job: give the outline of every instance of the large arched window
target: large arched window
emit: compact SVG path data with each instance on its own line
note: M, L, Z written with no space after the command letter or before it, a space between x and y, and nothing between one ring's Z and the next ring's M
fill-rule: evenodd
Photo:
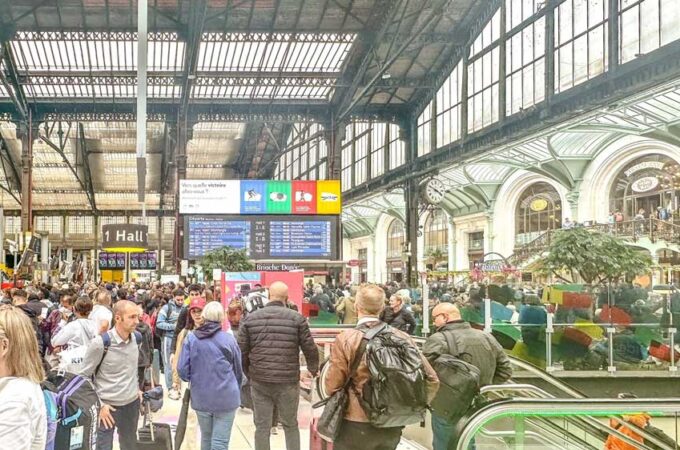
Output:
M447 215L440 209L435 209L426 220L424 228L424 236L425 254L428 255L435 249L445 253L448 246L448 234Z
M543 232L561 227L562 219L562 209L561 200L559 194L554 187L547 183L543 182L539 182L531 185L521 194L516 211L516 227L517 243L521 244L536 237Z
M625 166L619 173L610 190L610 212L620 211L626 219L632 219L638 212L643 211L645 217L654 216L659 209L664 209L669 218L676 217L680 206L680 163L668 157L658 154L654 154L638 158Z
M387 237L387 258L401 258L403 247L405 240L405 230L404 223L398 219L394 219L388 228Z

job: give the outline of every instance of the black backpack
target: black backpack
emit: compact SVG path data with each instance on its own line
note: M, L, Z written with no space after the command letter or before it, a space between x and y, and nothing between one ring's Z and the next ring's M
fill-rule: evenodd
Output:
M463 416L471 406L480 389L480 369L460 358L465 355L460 353L454 334L449 332L442 332L448 347L448 353L440 355L433 363L433 367L438 376L440 383L439 389L431 405L432 413L449 420Z
M49 450L69 449L74 450L90 450L96 448L97 431L101 404L92 382L88 379L72 373L54 370L48 373L46 380L40 383L47 401L49 397L52 408L48 407L48 415L54 422L48 419L48 437L46 447Z
M393 332L393 328L385 324L380 324L381 329L367 344L365 353L367 366L370 372L370 379L364 386L361 404L371 424L378 428L397 427L423 422L428 407L426 377L420 352L412 341Z

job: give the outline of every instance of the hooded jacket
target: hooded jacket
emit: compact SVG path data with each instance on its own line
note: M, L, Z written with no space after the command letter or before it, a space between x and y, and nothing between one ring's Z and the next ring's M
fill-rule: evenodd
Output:
M203 412L216 413L232 411L240 407L240 389L242 382L241 353L233 336L221 330L221 323L207 322L202 326L188 334L183 344L177 368L180 378L191 383L191 405L194 410Z

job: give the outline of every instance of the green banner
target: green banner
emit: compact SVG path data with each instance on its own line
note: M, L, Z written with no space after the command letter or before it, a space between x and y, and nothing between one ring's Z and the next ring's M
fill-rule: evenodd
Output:
M282 214L291 214L292 207L291 194L291 181L267 181L266 207L267 213Z

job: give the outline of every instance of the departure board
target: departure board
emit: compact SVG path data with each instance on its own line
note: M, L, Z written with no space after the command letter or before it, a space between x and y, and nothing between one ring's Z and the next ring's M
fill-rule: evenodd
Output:
M339 237L337 216L253 216L235 215L233 216L185 216L185 259L196 259L217 248L227 245L239 249L246 249L250 257L255 260L274 259L315 259L336 260Z

